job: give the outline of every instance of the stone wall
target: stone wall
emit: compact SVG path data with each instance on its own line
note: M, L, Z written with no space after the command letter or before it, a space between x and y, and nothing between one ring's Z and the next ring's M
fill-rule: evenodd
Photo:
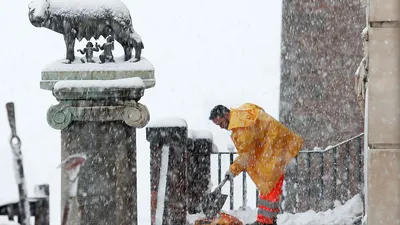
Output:
M363 120L360 108L356 102L354 87L354 73L362 58L362 50L361 33L365 25L365 6L358 0L283 0L281 70L280 121L300 134L306 140L302 148L311 149L316 146L325 147L339 142L363 132Z
M361 0L283 0L282 27L281 76L280 111L279 120L288 127L301 135L305 141L303 149L325 148L362 133L364 121L361 109L356 99L355 84L355 72L363 57L363 48L361 34L366 25L366 2ZM305 159L299 156L295 172L288 167L285 180L287 188L296 188L293 192L298 192L298 207L288 207L291 203L288 195L286 211L295 212L310 210L325 210L332 206L322 203L331 195L333 186L327 186L323 197L311 190L318 189L319 183L313 182L311 178L319 178L318 170L314 170L309 173ZM324 160L325 171L332 170L335 154L328 154ZM349 177L338 167L337 182L351 182L354 177ZM311 167L318 167L321 162L318 154L309 154ZM341 202L345 201L350 197L346 189L338 189ZM345 148L339 148L336 157L346 155ZM358 156L353 156L350 163L356 165Z

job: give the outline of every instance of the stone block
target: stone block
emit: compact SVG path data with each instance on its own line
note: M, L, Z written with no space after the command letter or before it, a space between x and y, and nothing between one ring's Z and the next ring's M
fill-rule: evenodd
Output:
M369 34L370 38L369 43L369 96L368 107L369 119L368 123L369 127L369 145L380 144L400 144L400 79L400 28L371 28Z
M129 78L138 77L142 79L145 85L145 89L155 87L155 70L152 64L147 59L143 58L138 62L134 63L130 62L116 61L116 63L99 64L95 63L87 63L83 64L78 60L71 64L66 64L61 60L56 61L48 65L43 69L40 84L41 89L48 90L52 90L54 86L58 81L65 80L112 80Z
M386 149L384 150L370 150L369 153L368 180L368 224L383 224L400 225L400 149Z
M190 148L188 148L188 151L193 154L198 155L208 155L208 156L212 153L213 149L213 138L211 132L206 131L190 130L189 129L188 136L190 141L191 139L190 144L193 146Z
M369 3L369 18L368 18L370 22L374 22L393 21L400 21L400 12L399 14L400 6L400 1L398 0L370 0Z

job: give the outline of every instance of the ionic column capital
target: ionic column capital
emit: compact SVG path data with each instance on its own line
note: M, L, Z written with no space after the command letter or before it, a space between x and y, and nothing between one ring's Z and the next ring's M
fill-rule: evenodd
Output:
M95 106L76 106L70 102L61 102L58 104L50 107L47 113L47 120L49 125L54 129L61 130L67 127L74 121L98 121L102 122L109 121L124 121L128 125L135 128L142 128L148 124L150 117L149 111L145 105L138 103L134 101L128 101L118 105L112 106L103 105Z

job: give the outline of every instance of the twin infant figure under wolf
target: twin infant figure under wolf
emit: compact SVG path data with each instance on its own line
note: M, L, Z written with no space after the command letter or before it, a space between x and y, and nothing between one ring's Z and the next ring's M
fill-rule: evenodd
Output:
M102 54L99 55L100 63L105 63L106 61L111 62L115 62L112 50L114 50L114 39L111 36L107 37L107 42L102 45L100 45L96 42L95 48L92 42L89 41L84 49L78 49L77 51L84 55L85 55L85 59L81 57L81 62L83 63L87 62L88 63L96 63L96 62L93 58L93 54L94 52L98 52L100 48L100 50L104 50Z

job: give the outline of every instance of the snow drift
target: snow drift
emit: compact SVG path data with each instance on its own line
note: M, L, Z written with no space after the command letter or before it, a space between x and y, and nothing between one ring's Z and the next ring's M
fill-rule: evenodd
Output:
M362 218L363 207L361 198L359 194L357 194L343 205L337 205L333 210L329 210L322 212L316 212L312 210L302 213L293 214L289 213L285 213L278 215L278 225L353 225L354 222ZM256 221L257 213L257 209L252 209L247 207L243 209L228 211L227 213L238 218L240 220L245 224L250 224ZM205 217L202 213L192 215L188 215L188 220L190 224L194 224L195 220Z

